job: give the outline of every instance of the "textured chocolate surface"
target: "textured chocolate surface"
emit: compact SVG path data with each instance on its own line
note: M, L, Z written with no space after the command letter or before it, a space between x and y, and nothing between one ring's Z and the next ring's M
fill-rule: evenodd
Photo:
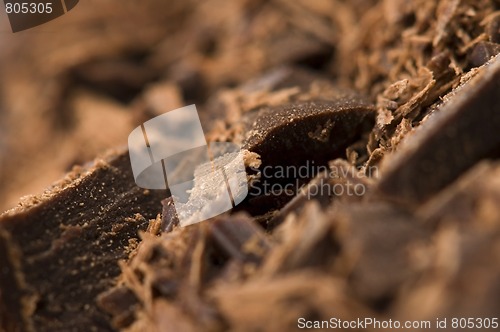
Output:
M497 0L363 0L341 1L319 0L212 0L132 1L110 0L81 3L63 20L50 22L56 33L27 33L17 38L0 33L0 208L10 208L24 193L37 193L77 164L83 164L111 146L123 146L130 131L148 119L195 102L208 142L231 142L254 151L244 159L250 187L248 197L232 211L187 227L177 226L172 198L161 192L144 191L134 185L127 156L120 153L85 168L77 168L43 195L21 200L21 206L0 217L0 331L301 331L300 317L310 324L337 318L343 321L374 318L384 321L429 321L434 331L436 319L470 318L494 318L500 311L500 186L498 102L498 64L500 8ZM293 173L300 166L305 173Z
M91 169L75 171L67 182L38 198L33 198L23 206L0 216L0 252L3 267L0 282L0 300L2 312L2 326L9 331L31 331L80 330L86 325L89 331L110 330L108 315L96 307L96 296L113 285L120 272L118 261L127 257L137 244L139 230L145 230L149 219L156 216L161 198L166 193L145 191L134 185L127 152L110 157L107 161L99 160Z
M242 147L260 155L264 164L269 165L284 163L284 159L293 162L304 160L323 162L333 159L342 154L349 143L358 138L363 129L367 129L374 120L375 113L373 106L366 102L360 97L354 96L346 97L342 96L335 100L322 100L292 103L287 105L265 108L259 111L250 127Z
M498 95L500 88L500 56L498 56L479 70L475 76L444 98L444 104L439 106L437 111L428 121L423 124L413 136L408 138L403 146L394 155L394 159L384 174L378 187L380 192L410 205L421 203L453 181L461 174L477 162L484 158L497 156L500 149L500 136L498 132L500 125L500 99Z

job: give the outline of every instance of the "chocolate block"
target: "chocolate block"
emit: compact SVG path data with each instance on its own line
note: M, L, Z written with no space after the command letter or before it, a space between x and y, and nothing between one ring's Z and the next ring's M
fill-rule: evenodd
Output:
M332 100L318 100L303 102L297 102L275 107L264 107L255 114L253 122L242 147L260 155L264 165L274 165L296 161L313 160L324 162L333 159L343 153L348 144L358 137L364 125L372 123L375 115L374 109L369 102L358 96L345 95Z
M118 261L126 258L137 242L139 229L147 229L147 220L159 213L164 192L149 192L137 187L134 182L127 153L122 153L97 162L88 170L75 170L63 181L44 194L17 208L7 212L0 217L0 256L2 264L2 277L0 281L0 327L8 331L110 331L109 316L95 306L96 296L112 286L120 272Z
M292 198L294 192L298 192L300 186L305 184L317 174L320 168L326 169L328 161L344 156L347 147L360 139L364 133L368 133L372 129L375 115L375 109L366 99L352 92L338 89L328 82L323 82L321 95L325 99L315 98L309 93L303 91L302 99L276 106L264 106L248 112L244 117L247 132L243 144L243 148L258 154L262 162L261 170L268 170L262 172L260 182L253 186L254 192L250 191L252 214L264 214L266 209L279 208ZM306 170L306 176L274 176L275 171L281 167ZM281 184L282 188L290 189L288 193L264 195L255 198L255 192L267 192L269 188L273 188L274 184Z
M472 168L444 190L420 207L416 212L421 219L431 224L439 224L443 222L453 222L454 225L463 225L481 227L487 228L497 224L500 219L500 208L497 203L500 199L500 164L489 161L483 161Z

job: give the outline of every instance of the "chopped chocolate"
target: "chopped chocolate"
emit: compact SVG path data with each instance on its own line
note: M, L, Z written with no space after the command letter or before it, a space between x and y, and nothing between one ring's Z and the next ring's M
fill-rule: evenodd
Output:
M315 268L318 270L323 270L328 268L336 258L340 250L338 243L334 236L334 225L330 216L323 212L317 201L309 201L304 206L301 211L288 215L284 222L276 228L275 233L277 240L281 245L275 247L270 253L262 268L263 275L275 275L281 273L287 273L306 268Z
M390 311L403 319L410 317L425 320L433 320L437 317L445 317L450 320L457 316L486 317L497 317L500 304L500 291L499 282L500 272L498 255L499 231L476 224L469 228L465 223L457 227L450 218L446 226L437 229L431 241L414 247L410 255L415 267L419 270L416 278L406 281L406 286L391 307Z
M488 157L500 147L500 137L497 132L500 127L500 100L497 95L500 90L500 57L497 57L480 69L475 76L444 98L445 102L434 115L430 116L415 133L406 139L406 145L398 150L390 161L386 160L386 169L381 170L382 176L378 186L379 193L394 200L413 206L427 200L433 195L457 178L461 174L481 159Z
M472 168L453 183L418 209L417 212L421 219L433 225L451 222L457 226L465 226L482 228L486 229L495 225L500 218L500 209L496 203L500 197L500 188L499 183L500 169L497 163L493 163L489 161L483 161Z
M333 200L352 201L360 201L367 193L372 185L372 181L369 178L362 170L358 170L352 165L342 159L337 159L330 162L328 169L320 173L305 185L299 189L296 195L274 215L267 223L267 228L272 229L282 223L288 215L292 213L296 214L300 212L307 202L313 200L317 202L325 209ZM377 174L369 174L371 178ZM369 170L373 170L372 166Z
M316 175L321 168L325 169L328 161L344 155L347 147L371 129L375 113L373 108L367 101L353 93L334 89L330 84L325 82L323 89L325 97L329 96L330 100L317 100L304 102L298 101L279 106L260 108L245 114L248 130L242 147L256 153L260 156L262 163L262 169L266 170L249 192L249 202L252 206L252 214L265 214L259 207L263 207L268 210L280 208L298 192L300 188ZM291 175L277 176L271 173L281 167L307 170L305 176L295 176ZM276 194L271 190L276 183L282 189ZM268 194L255 197L255 192L259 192ZM306 93L302 98L308 98Z
M112 286L120 272L117 260L126 259L134 247L133 240L138 238L138 231L147 227L147 219L156 216L161 198L166 193L145 191L135 185L131 171L128 153L121 153L96 162L89 170L76 170L64 181L41 196L34 198L15 209L4 213L0 218L0 255L4 267L0 280L1 326L7 330L38 331L71 330L87 326L89 330L110 330L108 315L96 307L96 296Z
M340 222L338 235L338 240L342 255L336 268L340 272L349 274L349 281L355 294L363 299L377 310L383 310L396 294L396 290L405 282L416 277L415 271L409 258L408 253L414 245L427 239L427 231L419 226L418 221L412 215L396 206L388 204L364 204L356 203L348 206L344 204L338 207L336 213Z
M130 289L122 286L117 286L99 295L97 299L97 303L100 308L111 315L115 316L112 321L113 328L123 328L129 326L135 318L135 312L138 302L136 297Z
M281 224L290 213L300 213L306 202L313 199L318 201L321 206L327 206L333 196L333 195L328 184L330 177L327 170L320 173L314 178L301 188L295 196L275 214L272 217L267 223L267 228L272 229Z
M306 160L325 161L333 159L341 155L348 144L358 137L361 131L373 120L374 112L373 107L362 99L350 97L331 101L321 100L292 103L287 105L275 107L267 107L259 110L244 143L243 147L260 155L264 165L277 165ZM275 151L280 151L279 155Z
M260 263L270 249L270 244L262 228L246 215L239 214L229 218L222 217L210 223L210 230L214 245L220 249L223 253L232 259L242 262Z
M470 62L473 67L477 67L481 66L487 62L493 57L500 53L500 44L493 43L489 42L481 41L474 47L469 57L470 58Z
M312 0L212 0L132 1L125 6L118 0L108 0L74 8L69 30L62 19L51 22L52 34L0 35L0 208L8 208L24 193L39 191L77 163L85 163L104 149L124 143L131 130L147 120L188 103L196 103L208 144L223 142L242 152L245 167L228 169L225 175L237 173L248 180L248 196L231 211L186 227L178 222L188 213L209 212L227 190L216 190L221 179L200 177L209 165L189 170L195 159L184 158L175 172L185 180L195 180L186 210L166 191L141 190L134 184L127 155L121 153L76 170L41 196L24 199L19 207L0 216L0 331L286 331L312 327L338 329L330 324L372 318L381 322L428 321L461 317L495 318L500 308L499 232L500 170L499 105L500 57L500 14L497 0L362 0L340 1ZM230 193L246 193L246 182Z
M242 331L291 331L298 330L298 324L314 321L329 321L331 317L346 321L355 320L359 317L373 317L374 313L350 295L343 282L324 272L305 270L300 272L281 275L271 278L256 278L244 284L234 283L227 285L220 285L211 291L209 296L215 303L231 328L230 329Z

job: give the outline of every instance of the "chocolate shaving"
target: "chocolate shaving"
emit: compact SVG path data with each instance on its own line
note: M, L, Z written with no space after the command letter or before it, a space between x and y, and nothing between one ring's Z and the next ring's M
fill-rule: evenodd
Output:
M399 149L385 170L378 186L378 192L397 201L413 206L425 201L454 180L461 174L481 159L489 157L500 145L500 137L497 132L500 127L500 116L498 111L500 104L497 94L500 89L500 58L496 56L484 69L445 99L444 103L435 118L424 123L415 134L408 138L405 146Z

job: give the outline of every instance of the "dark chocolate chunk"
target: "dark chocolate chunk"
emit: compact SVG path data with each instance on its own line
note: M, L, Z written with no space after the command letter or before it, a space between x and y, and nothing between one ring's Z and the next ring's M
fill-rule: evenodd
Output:
M382 178L378 185L378 193L411 206L416 205L425 201L452 182L461 174L480 160L488 157L500 147L500 112L500 99L498 95L500 88L500 55L479 70L474 77L446 97L443 105L409 137L395 154L391 160L387 160L387 168L381 171Z
M449 221L453 221L453 225L481 226L486 228L494 225L497 220L500 220L500 207L497 203L500 199L500 164L489 161L483 161L472 168L444 190L420 207L417 211L417 215L428 223L433 224Z
M298 102L276 107L266 107L258 111L248 133L243 147L260 155L264 165L286 164L290 161L314 160L323 162L333 159L343 153L347 145L357 138L362 130L367 128L366 125L372 123L375 115L374 107L369 103L360 97L347 96L332 100L320 100L304 102Z
M137 298L131 290L123 286L118 286L98 295L97 302L98 306L108 313L114 316L112 323L113 327L118 329L126 327L132 323L135 317L135 310L138 303Z
M132 174L127 152L103 161L98 161L89 171L72 173L72 177L39 198L33 199L29 206L21 206L0 216L0 256L2 264L2 277L0 281L0 327L10 331L72 331L111 330L108 315L96 307L96 298L98 294L112 287L120 271L117 260L126 259L138 240L138 231L147 227L147 219L156 217L164 192L148 192L136 186Z
M309 89L318 90L322 93L302 91L300 97L294 97L294 101L280 106L264 106L253 110L244 114L244 120L247 130L246 137L243 143L243 148L260 155L263 171L259 182L253 185L249 193L250 213L254 215L267 213L260 208L267 210L281 208L297 193L300 187L316 176L320 169L326 169L328 161L345 156L346 148L372 129L375 115L375 109L367 100L350 91L337 89L329 81L318 81L318 85ZM304 176L288 176L288 171L282 176L275 176L281 166L297 171L305 169ZM300 101L311 99L311 94L321 95L323 99L316 99L308 101ZM275 185L279 185L278 194L271 192ZM268 193L263 195L258 193Z
M213 221L210 226L211 237L214 241L214 245L226 255L232 259L242 262L260 263L271 246L269 241L264 233L263 229L247 216L243 214L239 214L228 218L221 217Z
M500 53L500 44L482 41L477 43L474 47L469 57L470 64L474 67L478 67L488 62L491 58Z

